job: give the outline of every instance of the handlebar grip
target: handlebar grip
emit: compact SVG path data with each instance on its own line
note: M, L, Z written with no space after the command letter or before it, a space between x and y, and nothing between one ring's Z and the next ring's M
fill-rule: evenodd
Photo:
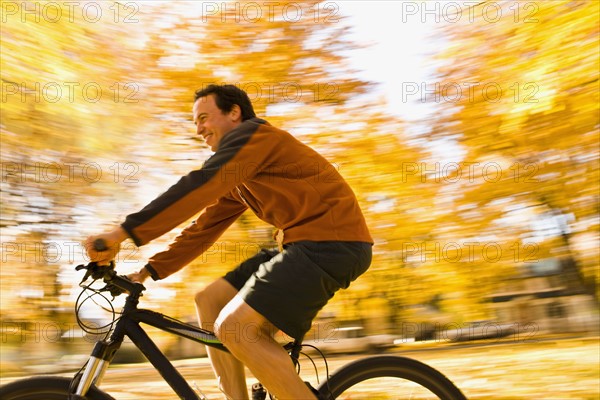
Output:
M94 240L93 244L94 250L99 251L104 251L108 250L108 247L105 240L101 238L97 238L99 239Z

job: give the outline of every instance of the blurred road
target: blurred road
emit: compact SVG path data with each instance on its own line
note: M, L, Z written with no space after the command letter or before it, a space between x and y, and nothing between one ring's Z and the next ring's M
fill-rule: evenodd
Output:
M420 360L441 371L460 387L469 399L513 400L522 399L598 399L600 395L600 374L599 370L600 350L598 337L554 339L550 338L521 341L515 340L493 341L465 344L435 343L406 343L389 352ZM107 373L101 388L119 400L160 400L177 398L158 374L149 364L113 365ZM217 388L207 359L189 359L174 362L181 374L192 384L196 384L209 399L223 399ZM328 358L330 372L350 361L368 355L345 355ZM314 383L314 369L307 359L302 364L302 377ZM321 377L326 373L322 361L316 361ZM256 382L248 373L248 385ZM15 379L2 379L2 384Z

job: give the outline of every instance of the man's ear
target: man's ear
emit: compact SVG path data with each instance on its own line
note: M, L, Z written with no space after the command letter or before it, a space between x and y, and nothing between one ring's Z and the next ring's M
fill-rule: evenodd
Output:
M238 104L234 104L231 109L229 113L229 115L231 118L233 122L235 122L240 121L241 123L242 115L241 109Z

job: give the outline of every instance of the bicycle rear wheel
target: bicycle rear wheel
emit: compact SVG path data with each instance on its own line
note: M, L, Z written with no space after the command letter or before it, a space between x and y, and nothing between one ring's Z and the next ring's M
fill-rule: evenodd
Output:
M455 400L467 400L461 392L451 381L438 371L418 361L404 357L392 356L376 356L355 361L340 368L325 382L318 389L323 399L367 399L371 400L430 399Z
M49 376L47 377L34 377L15 381L0 387L0 399L5 400L66 400L68 396L68 392L71 382L71 378ZM93 400L115 400L114 398L93 386L88 392L84 399Z

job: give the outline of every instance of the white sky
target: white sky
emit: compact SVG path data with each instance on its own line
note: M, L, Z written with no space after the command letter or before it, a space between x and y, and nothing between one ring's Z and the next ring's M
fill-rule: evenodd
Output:
M440 44L435 42L431 37L437 28L434 17L430 15L423 19L418 11L409 8L401 1L344 1L338 2L341 15L347 16L353 31L352 40L369 45L367 48L353 51L350 56L353 67L361 71L361 78L381 83L380 90L384 93L388 103L388 111L406 120L421 119L431 110L431 106L420 102L420 95L403 96L403 84L412 83L420 84L431 79L434 67L429 57L435 54Z

